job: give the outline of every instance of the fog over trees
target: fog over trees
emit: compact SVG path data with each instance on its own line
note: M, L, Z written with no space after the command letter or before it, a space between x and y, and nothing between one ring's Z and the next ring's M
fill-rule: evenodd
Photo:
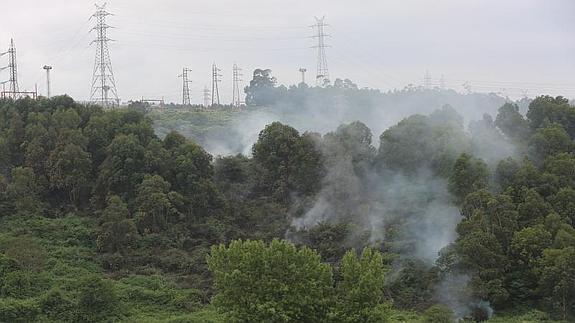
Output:
M575 314L575 107L562 97L542 96L518 103L496 96L417 88L388 93L359 88L347 79L326 87L277 86L269 71L255 71L254 80L246 90L249 105L242 110L147 112L139 102L115 111L79 104L68 96L0 101L0 319L9 322L55 321L228 322L432 322L470 321L516 322L571 321ZM208 152L216 141L225 147L214 156Z

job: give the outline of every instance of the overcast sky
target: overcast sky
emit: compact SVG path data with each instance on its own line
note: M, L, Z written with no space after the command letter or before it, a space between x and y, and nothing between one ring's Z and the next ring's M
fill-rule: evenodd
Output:
M328 39L327 57L331 78L350 78L360 86L386 90L402 88L409 84L421 85L426 69L436 84L443 75L447 85L461 91L466 80L474 91L501 92L517 97L526 89L529 96L545 93L575 97L575 0L294 0L288 1L266 0L109 0L106 8L115 15L108 18L108 24L117 27L109 30L109 37L115 40L110 49L119 95L123 101L145 97L181 102L181 80L177 77L184 66L192 69L192 102L202 102L202 89L211 83L211 65L214 61L222 70L223 78L220 91L223 103L231 100L232 68L235 61L243 70L246 85L254 68L270 68L281 84L298 83L300 76L298 68L308 68L308 80L314 80L316 62L311 27L315 16L326 16ZM2 0L0 19L0 52L6 50L11 37L16 40L20 89L32 89L37 82L40 93L45 93L45 77L42 65L52 64L53 94L66 93L81 101L89 98L95 48L88 45L96 36L89 32L95 22L87 20L95 11L94 0ZM0 80L8 79L7 71L1 71ZM0 67L8 64L5 56L0 58Z

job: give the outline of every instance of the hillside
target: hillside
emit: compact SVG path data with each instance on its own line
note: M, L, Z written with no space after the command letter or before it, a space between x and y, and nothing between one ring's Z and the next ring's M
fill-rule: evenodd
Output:
M96 106L82 106L65 95L48 99L1 100L0 108L0 322L450 322L456 319L466 322L569 322L575 316L575 204L575 108L561 97L540 96L531 102L526 116L520 115L518 105L503 102L493 117L486 116L468 124L456 107L442 106L400 118L378 134L362 121L346 122L318 135L277 121L261 127L249 150L252 154L214 157L200 146L244 116L270 111L271 107L235 112L209 112L144 114L132 109L103 110ZM169 130L182 127L193 140ZM292 106L279 115L294 117Z

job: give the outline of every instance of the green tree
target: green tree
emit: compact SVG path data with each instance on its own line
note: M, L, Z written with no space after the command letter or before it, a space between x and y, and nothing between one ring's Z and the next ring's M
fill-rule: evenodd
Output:
M350 158L355 170L357 174L364 174L369 168L375 157L376 151L372 144L372 134L370 129L364 124L358 121L348 124L339 126L336 131L325 135L322 143L323 147L322 151L325 156L326 163L335 164L343 159Z
M519 262L520 265L532 267L536 263L538 262L544 250L551 246L552 240L552 234L546 230L545 226L541 225L535 225L537 226L528 227L515 233L511 246L513 251L516 255L515 260Z
M35 301L30 299L22 300L15 299L11 298L0 298L0 319L4 322L25 323L37 321L37 317L40 311Z
M17 211L22 214L40 214L44 208L44 204L41 199L42 189L33 170L31 168L23 167L17 167L11 170L11 181L7 187L7 195L12 198Z
M421 115L413 115L401 121L396 125L391 127L382 133L380 137L380 145L376 159L376 165L379 170L389 169L412 173L416 172L422 169L431 169L437 174L448 175L456 159L462 152L467 150L469 145L468 138L458 121L458 115L451 108L446 108L429 117Z
M277 92L275 87L277 82L276 78L271 75L272 70L268 69L255 69L253 73L253 77L251 81L249 86L245 88L246 98L246 104L251 105L260 106L264 106L272 104L276 102L278 98L277 96Z
M90 155L80 146L73 144L66 145L57 147L50 155L47 164L47 171L50 182L50 186L54 188L63 190L68 194L69 202L77 202L82 190L88 187L92 167Z
M497 166L495 173L495 180L501 190L503 190L510 186L514 183L515 177L520 168L519 164L512 158L510 157L500 161Z
M543 251L543 256L538 269L540 274L539 287L540 292L550 305L556 312L558 318L565 320L571 315L575 315L575 246L561 249L548 249Z
M174 192L170 195L170 184L158 175L147 175L137 189L137 195L134 203L136 207L136 222L140 232L150 232L157 233L167 228L169 217L178 216L178 211L172 202L175 196L180 194Z
M456 198L459 203L462 203L467 195L474 191L486 188L488 183L489 176L489 172L485 163L481 159L477 159L464 153L456 161L449 179L449 190Z
M259 133L258 141L253 145L253 158L265 171L264 178L266 191L285 204L289 201L290 194L295 193L309 195L318 191L321 184L321 156L309 136L300 136L297 130L275 121Z
M575 225L575 190L567 187L568 188L563 188L558 191L557 194L551 197L550 200L554 210L571 224Z
M341 262L340 271L341 279L338 283L337 290L338 303L336 317L344 322L382 322L382 318L375 314L380 314L375 308L383 302L384 270L382 256L379 252L366 247L362 252L360 258L354 250L348 251L344 256Z
M561 153L570 153L573 149L573 142L565 130L559 124L553 124L548 127L537 129L530 140L529 145L531 152L537 161L543 161L546 157Z
M129 197L133 196L135 187L140 183L143 177L145 154L145 149L134 135L125 135L121 134L116 136L106 149L106 158L101 165L96 190L100 198L104 198L109 194L115 194L124 197Z
M77 315L77 321L86 322L95 322L110 321L118 314L119 308L119 300L112 284L107 280L105 280L97 276L87 276L80 280L78 288Z
M321 263L319 254L305 247L299 249L287 241L275 240L268 245L260 241L244 241L238 240L226 245L213 246L207 260L209 268L213 273L216 292L214 304L239 322L320 322L325 321L328 310L332 280L331 266Z
M559 185L563 187L570 187L575 188L575 157L573 154L565 153L560 153L549 157L545 160L544 167L544 171L550 174L558 176L559 181Z
M529 122L519 113L519 107L515 104L507 103L499 108L498 114L495 121L495 125L509 138L518 143L524 142L528 139L530 132L529 126Z
M575 138L575 109L571 106L566 98L560 96L556 97L546 96L539 96L532 101L529 106L529 110L527 114L530 124L533 129L537 129L545 126L550 123L558 123L565 129L571 138Z
M128 218L129 216L128 206L117 196L112 196L108 198L107 207L103 210L101 220L102 224L97 239L97 245L99 250L105 252L121 252L128 248L135 239L137 235L136 227L133 220Z

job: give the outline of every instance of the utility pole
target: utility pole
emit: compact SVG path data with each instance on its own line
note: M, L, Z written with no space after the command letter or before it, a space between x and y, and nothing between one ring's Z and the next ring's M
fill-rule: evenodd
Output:
M211 93L209 88L206 86L205 86L203 91L203 95L204 107L206 108L210 106L211 97Z
M301 74L301 83L304 84L305 84L305 74L307 71L307 69L305 68L300 68L299 71Z
M324 86L330 83L327 61L325 50L326 47L330 47L325 43L325 37L329 37L329 35L326 35L323 28L329 25L324 22L325 16L321 18L315 17L316 23L317 24L310 26L316 29L316 35L311 37L317 39L317 45L313 47L317 49L317 67L316 82L318 86Z
M51 88L50 77L50 73L52 69L52 66L45 65L43 68L46 72L47 84L47 98L50 98L51 94Z
M444 75L442 73L440 81L440 88L443 90L445 90L446 87Z
M218 83L221 82L221 69L217 68L215 62L212 66L212 91L211 104L212 106L216 105L220 105L220 101Z
M429 89L431 88L431 76L428 70L426 70L424 77L424 88Z
M242 103L240 93L240 82L242 81L241 76L243 76L244 75L240 73L242 69L237 66L238 65L234 63L233 68L233 88L232 105L237 108L239 108L240 107Z
M178 77L182 77L183 81L182 100L182 104L185 106L190 106L191 104L190 93L189 84L193 82L188 78L188 73L190 73L192 69L187 68L183 68L182 74Z
M96 39L91 44L96 44L96 51L95 62L93 72L90 100L97 104L101 105L105 108L109 108L113 106L119 105L119 100L116 87L108 45L111 40L107 36L107 28L113 28L106 23L106 17L112 14L105 10L106 4L100 6L96 5L97 10L89 19L96 18L96 25L91 29L97 33ZM111 93L112 98L108 97Z

